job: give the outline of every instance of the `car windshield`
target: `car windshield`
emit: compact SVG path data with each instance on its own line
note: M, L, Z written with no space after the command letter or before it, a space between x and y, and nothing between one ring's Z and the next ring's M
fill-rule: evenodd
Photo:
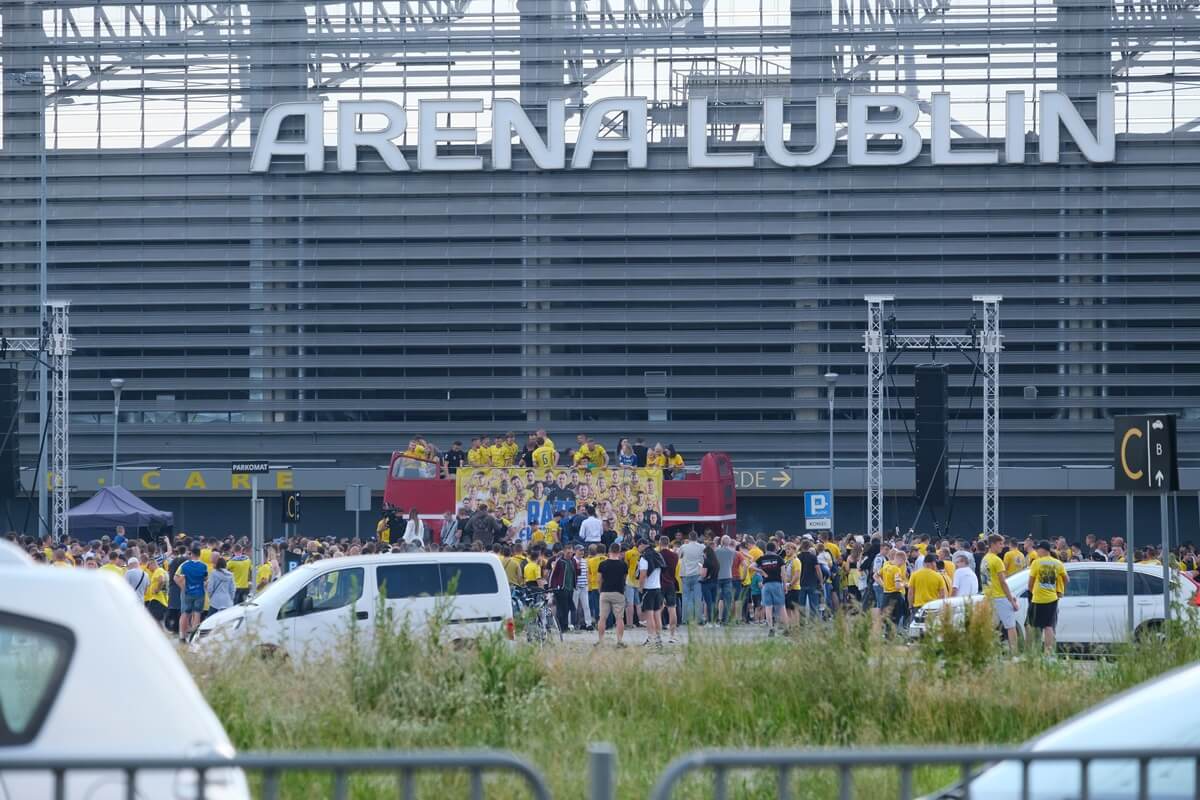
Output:
M1200 729L1188 714L1178 714L1179 698L1193 696L1200 688L1200 665L1178 671L1106 703L1050 731L1032 742L1030 748L1035 751L1076 750L1102 751L1134 748L1149 751L1165 747L1190 747L1200 744ZM1033 763L1029 768L1029 797L1041 800L1064 800L1082 796L1079 764L1071 760ZM1118 798L1132 800L1138 797L1138 768L1136 760L1094 760L1088 767L1089 795L1094 798ZM1157 798L1193 797L1196 767L1192 760L1162 759L1148 762L1149 797ZM970 797L976 800L1009 798L1021 796L1022 766L1016 762L1002 762L985 771L970 784ZM960 787L946 796L956 796L962 792Z
M270 604L276 600L285 601L293 595L312 578L316 571L314 566L304 565L289 571L276 581L270 584L245 605L253 606Z

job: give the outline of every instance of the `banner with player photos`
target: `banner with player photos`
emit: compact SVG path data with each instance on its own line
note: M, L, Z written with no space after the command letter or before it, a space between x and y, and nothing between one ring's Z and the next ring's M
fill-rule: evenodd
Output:
M529 540L536 528L545 526L560 509L568 514L594 506L604 522L619 534L627 536L656 534L661 528L662 494L662 471L657 469L632 468L578 469L567 467L537 468L511 467L460 467L456 474L456 504L474 509L484 501L493 512L520 530L521 539Z

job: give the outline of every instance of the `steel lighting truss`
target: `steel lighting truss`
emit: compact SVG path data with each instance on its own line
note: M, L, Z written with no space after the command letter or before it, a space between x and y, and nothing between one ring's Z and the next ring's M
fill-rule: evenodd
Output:
M72 349L69 322L69 301L50 301L46 303L45 328L40 338L8 338L3 340L7 350L31 354L45 359L50 376L49 427L50 446L48 476L38 476L37 481L49 481L51 486L50 529L55 541L62 541L68 533L69 485L69 357ZM48 422L41 419L40 424L43 429Z
M886 398L887 356L889 352L909 350L978 350L980 357L979 368L983 383L982 504L982 531L989 535L998 531L999 469L999 357L1003 346L999 326L999 295L975 295L972 300L982 305L982 326L971 334L896 334L885 328L885 305L895 299L889 295L869 295L864 298L868 309L867 329L864 335L864 348L867 358L867 529L871 534L882 533L884 410Z

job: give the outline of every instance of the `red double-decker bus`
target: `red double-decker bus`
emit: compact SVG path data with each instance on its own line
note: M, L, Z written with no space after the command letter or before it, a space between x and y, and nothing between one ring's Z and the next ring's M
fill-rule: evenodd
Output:
M706 453L696 467L687 468L683 477L662 481L661 529L665 532L693 527L702 532L708 528L716 534L734 534L736 530L736 495L731 461L726 453ZM435 532L439 532L444 513L456 511L456 480L452 477L442 477L439 464L394 452L391 458L384 494L384 504L405 515L414 507L426 525ZM522 467L509 467L503 469L530 473L535 470Z

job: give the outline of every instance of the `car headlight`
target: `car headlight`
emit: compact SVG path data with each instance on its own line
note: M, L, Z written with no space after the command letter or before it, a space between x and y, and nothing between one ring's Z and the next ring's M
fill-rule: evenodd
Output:
M245 617L238 617L232 621L216 624L208 628L201 628L197 634L198 638L204 638L218 632L225 633L231 633L239 629L244 622Z
M922 608L916 611L914 615L914 622L924 622L926 618L926 610Z

